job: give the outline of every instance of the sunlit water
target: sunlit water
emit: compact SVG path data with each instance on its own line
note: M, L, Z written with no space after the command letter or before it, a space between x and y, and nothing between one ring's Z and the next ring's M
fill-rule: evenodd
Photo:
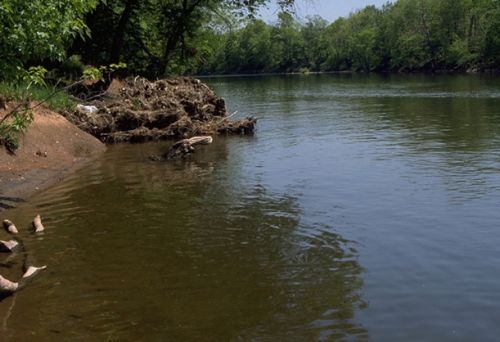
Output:
M213 145L200 147L190 162L153 163L147 156L165 151L169 144L124 145L111 147L105 155L56 186L35 196L18 208L1 213L26 231L32 216L41 213L47 230L40 238L24 233L25 243L36 263L49 265L46 272L22 292L0 303L1 339L49 341L307 341L324 340L423 341L494 341L500 334L500 79L486 76L349 76L322 75L206 79L240 116L251 114L259 116L258 132L252 137L217 138ZM22 257L18 256L10 269L0 268L1 273L15 279Z

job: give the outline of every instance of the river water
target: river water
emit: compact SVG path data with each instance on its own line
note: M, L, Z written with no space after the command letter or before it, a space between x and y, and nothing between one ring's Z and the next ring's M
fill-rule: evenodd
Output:
M3 213L25 230L37 212L44 218L46 234L36 237L25 233L25 244L37 264L47 264L49 269L26 289L0 303L1 340L143 341L315 341L319 340L424 341L494 341L500 334L500 79L486 76L416 76L311 75L205 79L240 117L255 113L260 120L255 136L219 138L212 145L200 147L190 161L163 163L149 161L148 156L166 150L168 143L112 146L105 155L55 186L34 196L17 208ZM2 274L15 278L20 257L13 259L11 269L1 268Z

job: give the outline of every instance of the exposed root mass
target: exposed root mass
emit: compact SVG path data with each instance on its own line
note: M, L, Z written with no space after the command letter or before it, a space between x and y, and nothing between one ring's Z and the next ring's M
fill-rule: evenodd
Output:
M218 96L207 85L196 79L188 78L182 78L170 80L160 80L152 82L142 78L136 78L123 81L114 81L103 100L92 102L99 109L95 112L79 109L72 113L66 113L66 117L80 128L107 143L126 142L139 142L153 140L178 139L184 139L199 135L230 134L248 134L254 131L256 119L251 118L235 121L229 119L224 99Z

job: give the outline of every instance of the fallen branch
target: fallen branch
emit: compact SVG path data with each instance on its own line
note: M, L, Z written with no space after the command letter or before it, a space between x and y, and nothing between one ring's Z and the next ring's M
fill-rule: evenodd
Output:
M179 141L175 143L163 157L165 159L171 159L182 158L194 152L195 151L194 146L201 144L205 145L207 144L211 144L213 140L211 136L197 136L188 139L184 139Z

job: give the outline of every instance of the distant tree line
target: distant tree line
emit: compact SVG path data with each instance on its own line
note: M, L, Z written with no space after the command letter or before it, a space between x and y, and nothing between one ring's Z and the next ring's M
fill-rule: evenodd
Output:
M385 5L381 8L370 6L352 14L347 18L341 18L330 24L319 16L310 17L304 22L299 22L290 13L281 13L276 24L270 25L260 20L249 20L243 27L224 31L206 27L200 35L192 38L200 53L187 67L187 72L206 74L315 71L410 72L445 70L493 69L500 68L500 0L400 0Z

